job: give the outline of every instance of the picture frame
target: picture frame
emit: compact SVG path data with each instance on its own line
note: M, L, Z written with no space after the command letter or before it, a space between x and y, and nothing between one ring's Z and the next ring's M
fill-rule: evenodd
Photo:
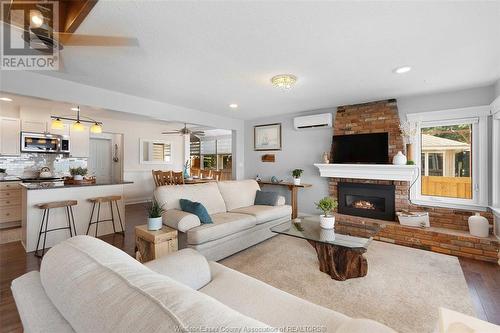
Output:
M282 138L281 123L274 123L272 124L267 124L254 126L254 151L267 151L282 150Z

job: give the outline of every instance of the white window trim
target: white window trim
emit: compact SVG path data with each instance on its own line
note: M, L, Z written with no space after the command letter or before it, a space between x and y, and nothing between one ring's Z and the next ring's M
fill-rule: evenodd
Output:
M500 215L500 151L500 96L495 99L491 105L492 121L492 208L497 210L498 214Z
M421 186L420 171L417 179L411 189L410 196L412 203L420 205L432 206L463 209L486 210L488 206L488 144L488 117L491 113L489 104L488 106L482 106L408 114L406 120L417 123L417 129L415 137L413 141L415 149L415 164L421 168L421 147L420 134L422 128L443 125L447 123L454 122L471 123L473 127L472 152L471 156L472 162L472 173L473 199L468 199L451 198L432 196L425 196L421 195Z

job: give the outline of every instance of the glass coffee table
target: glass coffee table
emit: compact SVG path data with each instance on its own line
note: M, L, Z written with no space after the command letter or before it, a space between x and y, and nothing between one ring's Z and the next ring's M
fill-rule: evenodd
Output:
M328 230L320 228L319 216L304 216L278 225L271 228L272 232L280 234L299 238L307 240L316 250L319 262L319 270L330 275L332 279L343 281L351 278L362 277L366 275L368 267L366 259L363 254L365 253L375 234L380 230L379 226L368 225L364 224L338 221L335 222L335 229Z

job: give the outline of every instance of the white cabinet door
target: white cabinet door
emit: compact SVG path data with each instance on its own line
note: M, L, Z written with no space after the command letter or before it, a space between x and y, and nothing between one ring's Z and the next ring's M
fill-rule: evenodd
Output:
M45 121L33 120L22 120L22 131L27 132L44 133L46 130L46 123Z
M75 131L70 126L70 157L81 157L86 158L89 156L90 138L90 134L89 127L86 125L84 131Z
M21 125L19 119L11 118L0 118L0 155L20 155L20 133Z

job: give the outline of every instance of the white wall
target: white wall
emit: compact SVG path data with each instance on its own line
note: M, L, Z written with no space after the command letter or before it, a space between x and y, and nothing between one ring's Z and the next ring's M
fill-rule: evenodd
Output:
M0 82L0 91L81 105L151 117L160 120L193 123L211 127L229 129L234 131L233 160L234 166L233 171L235 178L242 178L244 174L244 124L242 120L226 117L148 99L90 86L49 76L26 71L2 71Z
M424 112L450 109L468 107L483 105L489 105L494 99L494 86L487 86L476 88L430 94L402 97L397 98L398 109L401 119L405 119L406 114L420 112Z
M328 195L328 184L325 178L321 178L317 168L312 165L321 161L323 152L330 152L333 129L329 128L296 131L293 127L293 118L298 115L287 115L264 118L245 122L245 172L246 178L254 178L258 173L265 181L273 175L281 179L292 181L291 171L297 168L305 170L301 182L312 184L311 188L299 190L298 207L300 213L318 213L314 207L314 202ZM271 123L282 123L282 150L267 152L253 150L253 126ZM263 191L278 191L286 196L289 203L289 192L283 188L275 186L264 186ZM265 154L276 154L276 163L262 162L260 157ZM300 114L335 113L337 109L318 110L302 113Z
M499 79L494 86L494 94L495 98L498 97L500 97L500 79Z

